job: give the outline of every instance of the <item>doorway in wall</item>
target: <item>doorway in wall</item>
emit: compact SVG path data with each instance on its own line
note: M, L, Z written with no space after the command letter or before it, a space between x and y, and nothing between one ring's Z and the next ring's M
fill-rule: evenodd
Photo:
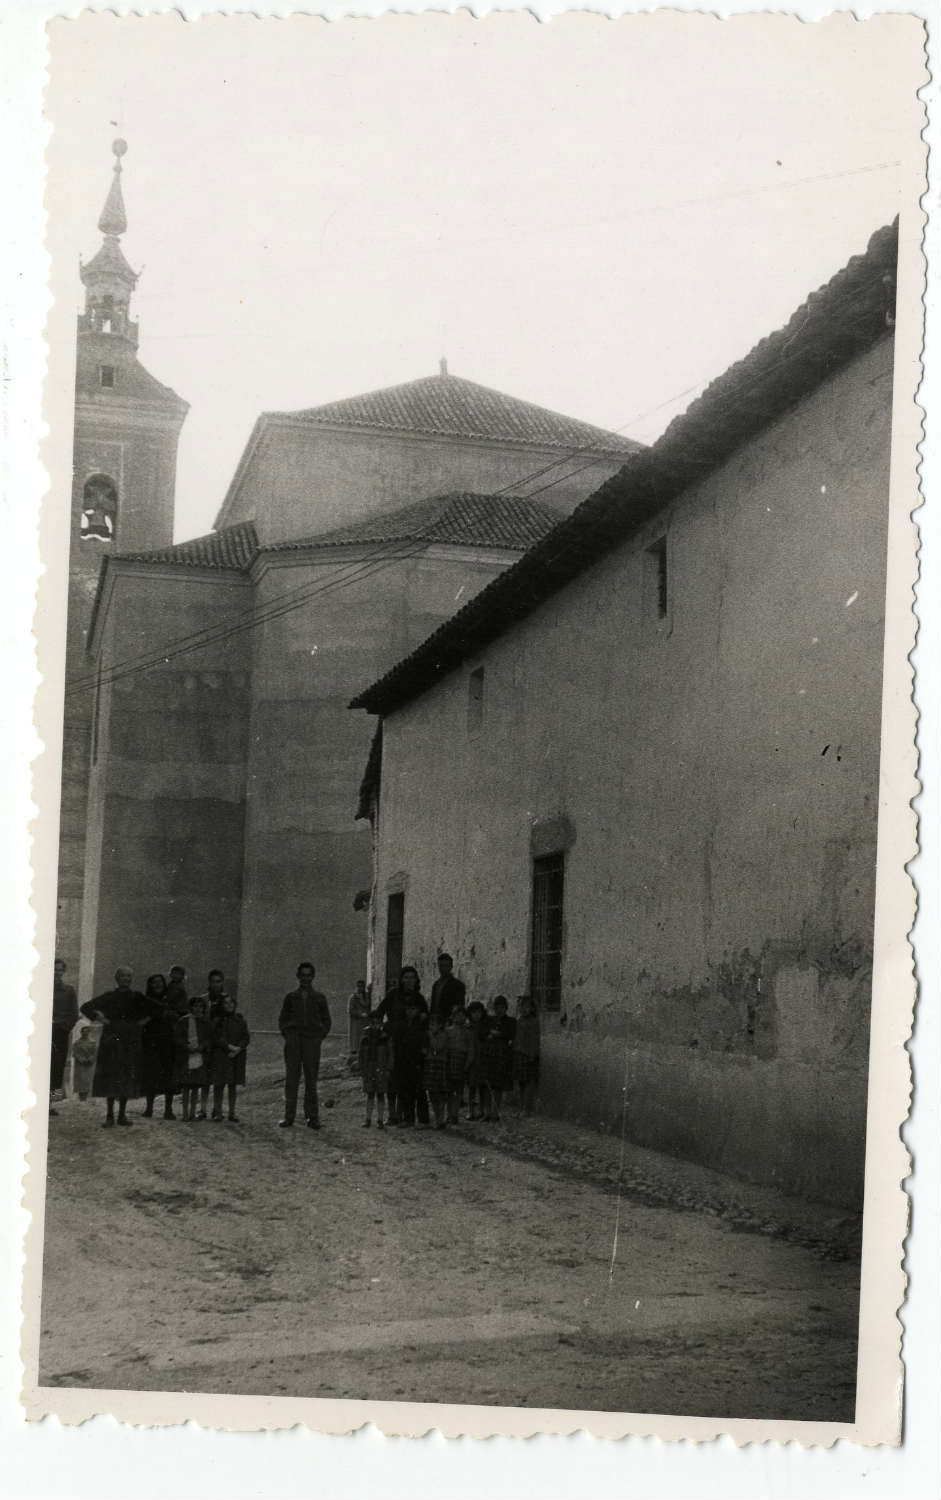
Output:
M394 983L398 982L403 960L404 926L404 892L389 894L387 909L385 962L385 982L386 990Z

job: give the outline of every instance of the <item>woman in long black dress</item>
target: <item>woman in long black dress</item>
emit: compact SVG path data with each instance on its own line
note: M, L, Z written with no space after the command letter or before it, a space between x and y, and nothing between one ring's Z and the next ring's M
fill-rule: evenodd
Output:
M132 1122L125 1117L128 1099L140 1097L142 1064L142 1027L160 1012L157 1003L132 989L133 973L129 967L120 967L115 972L115 988L83 1004L79 1009L89 1020L103 1023L92 1091L94 1097L106 1099L107 1111L104 1127L130 1126ZM118 1105L117 1121L114 1111L116 1101Z
M421 992L418 972L412 965L406 965L401 969L398 983L391 988L375 1012L377 1019L386 1024L391 1044L391 1071L389 1089L389 1125L403 1124L406 1105L413 1081L411 1074L414 1067L406 1035L409 1005L417 1010L423 1020L428 1016L428 1004ZM420 1079L420 1060L418 1061L419 1074L413 1109L417 1106L419 1124L428 1124L428 1100Z
M175 1015L169 1003L167 984L163 974L154 974L148 978L144 996L158 1006L158 1012L143 1029L142 1042L142 1088L146 1102L143 1113L146 1118L152 1118L156 1096L163 1093L165 1104L163 1119L172 1120L176 1118L172 1108L174 1089L174 1029Z

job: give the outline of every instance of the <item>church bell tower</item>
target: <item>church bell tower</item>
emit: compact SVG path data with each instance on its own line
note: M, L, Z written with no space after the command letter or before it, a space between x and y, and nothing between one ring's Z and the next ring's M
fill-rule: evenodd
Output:
M153 550L172 543L177 444L189 405L146 371L137 358L138 325L131 317L131 297L139 278L124 256L120 241L127 228L121 178L126 141L115 140L112 181L97 225L103 240L94 258L79 267L85 294L84 311L78 316L64 734L57 919L57 953L66 960L70 977L77 979L80 965L85 836L94 698L94 690L70 691L70 686L88 679L86 639L101 562L110 551Z

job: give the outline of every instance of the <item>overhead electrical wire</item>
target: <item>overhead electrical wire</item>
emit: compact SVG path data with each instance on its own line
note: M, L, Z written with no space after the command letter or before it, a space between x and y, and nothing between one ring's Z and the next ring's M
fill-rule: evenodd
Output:
M120 680L136 671L148 671L180 655L226 639L228 635L254 628L304 605L323 593L359 580L418 553L428 545L428 539L419 533L407 539L412 545L404 552L390 552L387 542L354 564L347 577L330 580L320 586L301 585L270 600L258 611L253 606L230 617L235 622L229 625L225 620L173 640L162 649L115 664L99 677L96 672L72 679L66 685L65 697ZM519 488L590 451L600 449L599 458L605 456L601 439L568 449L562 456L497 490L488 492L496 497L518 492ZM563 474L535 492L540 493L571 476ZM359 569L375 558L379 564L362 575ZM594 459L571 472L594 466Z
M276 596L258 609L253 606L200 630L170 641L164 648L114 664L107 672L85 674L66 683L65 697L117 682L163 665L181 655L223 642L236 635L281 618L315 599L363 581L388 567L417 555L425 549L431 539L418 533L407 539L408 547L390 551L390 543L380 544L364 557L358 559L345 572L317 585L301 585ZM531 499L595 465L598 459L606 456L600 440L571 448L558 458L490 493L498 497L510 493L519 494L520 487L587 453L596 452L597 457L564 473L520 498ZM630 418L612 432L622 432L623 428L699 388L707 382L698 382L650 409ZM764 371L765 378L799 356L797 351L783 355ZM872 296L867 288L846 299L847 304ZM314 537L309 540L314 546L318 539Z
M391 563L407 559L423 549L427 543L408 537L409 547L390 553L388 543L376 548L350 565L344 572L314 586L308 583L273 597L260 608L249 607L188 635L178 637L152 652L116 663L100 677L95 672L72 680L66 686L66 696L102 683L120 680L136 671L149 670L185 653L218 643L232 636L264 624L308 603L311 599L345 586L379 569L373 563Z
M796 350L789 353L784 353L776 360L768 365L762 372L762 379L766 381L771 376L802 356L801 350ZM871 289L865 288L859 292L847 297L846 304L851 305L857 301L871 299ZM660 410L662 406L670 405L671 400L679 399L683 395L697 389L703 389L712 382L707 381L691 387L674 398L669 399L650 411ZM551 481L550 483L529 492L526 498L534 498L559 481ZM593 463L581 465L565 474L560 478L569 479L586 468L593 467ZM628 424L641 419L639 416L628 419ZM642 413L646 415L651 413Z

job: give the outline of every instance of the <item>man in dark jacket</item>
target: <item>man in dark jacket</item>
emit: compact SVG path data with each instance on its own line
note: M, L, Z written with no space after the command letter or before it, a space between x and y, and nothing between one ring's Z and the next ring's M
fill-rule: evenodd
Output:
M445 1025L456 1002L463 1007L465 1003L466 987L462 981L453 974L453 959L448 953L441 953L437 961L439 976L432 986L430 1009L431 1014L440 1016Z
M207 977L207 988L200 998L204 999L207 1009L207 1016L211 1023L215 1023L223 1013L223 1003L228 997L228 993L225 989L225 978L222 969L211 969Z
M297 969L299 987L285 996L279 1018L279 1028L284 1038L285 1078L285 1112L279 1127L288 1128L294 1125L301 1072L304 1077L304 1111L309 1128L320 1129L317 1086L322 1042L331 1030L331 1016L326 997L312 987L316 969L312 963L302 962Z

